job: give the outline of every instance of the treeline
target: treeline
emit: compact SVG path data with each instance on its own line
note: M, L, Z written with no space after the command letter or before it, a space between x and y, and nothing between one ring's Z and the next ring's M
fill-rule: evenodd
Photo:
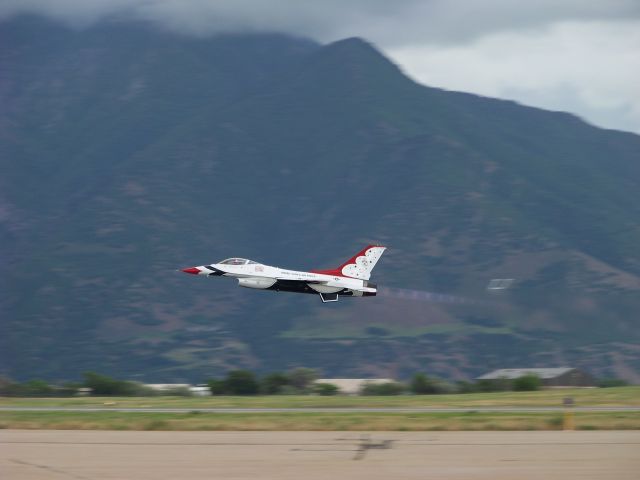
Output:
M224 379L211 379L207 383L213 395L304 394L334 395L340 393L338 387L330 383L315 383L317 376L313 369L300 368L287 373L273 373L260 378L250 371L244 370L230 371ZM417 395L515 391L536 391L543 387L542 381L536 374L528 374L519 378L513 379L502 378L494 380L479 380L475 382L460 381L453 383L417 372L408 382L399 382L395 381L380 383L365 383L358 394L363 395L391 395L412 394ZM601 387L626 385L626 382L618 380L607 380L601 383Z
M53 385L43 380L31 380L20 383L4 378L0 378L0 396L7 396L22 397L45 396L49 397L56 396L73 396L78 394L79 384L75 382L68 382L58 385Z
M207 383L213 395L256 395L260 394L269 395L304 394L333 395L341 393L336 385L329 383L320 383L316 382L318 376L316 370L305 368L298 368L288 372L278 372L269 374L259 378L252 372L245 370L230 371L224 379L210 379ZM410 382L365 383L358 394L365 395L396 395L408 393L420 394L452 393L457 390L451 385L439 379L432 378L420 373L414 376Z
M189 396L194 392L186 387L165 388L160 390L138 382L118 379L94 372L84 372L82 382L66 382L59 384L54 384L41 380L31 380L20 383L0 376L0 395L21 397L54 396L74 396L80 394L99 396ZM259 377L249 370L231 370L223 379L209 379L205 383L212 395L240 395L309 394L330 395L338 393L338 389L335 385L314 383L318 376L316 370L305 368L297 368L287 372L278 372Z
M82 382L49 383L43 380L31 380L21 383L5 378L0 378L0 395L21 397L38 396L56 397L75 396L85 391L95 396L150 396L159 393L141 383L124 380L120 380L93 372L84 372Z
M227 373L225 377L208 379L204 384L212 395L335 395L341 393L337 385L329 383L317 383L318 371L308 368L297 368L286 372L275 372L260 376L248 370L234 370ZM73 396L81 394L100 396L190 396L195 393L188 387L176 387L159 390L138 382L118 379L94 372L84 372L82 382L67 382L60 384L52 384L42 380L31 380L21 383L0 377L0 395L21 397L40 396ZM474 382L460 381L453 383L417 372L409 381L403 382L365 383L359 391L359 395L391 395L412 394L417 395L513 391L534 391L542 388L542 381L538 376L530 374L514 379L501 378L493 380L481 380ZM603 379L598 384L600 388L626 386L628 382L618 379Z
M487 392L508 391L532 391L539 390L542 386L542 380L537 375L527 375L514 380L501 379L497 381L487 380L481 380L474 382L460 381L451 383L435 377L430 377L421 373L416 373L408 383L398 382L366 385L360 393L364 395L390 395L409 394L422 395Z
M212 395L249 395L308 394L331 395L339 393L336 385L315 383L318 377L318 371L308 368L297 368L287 372L275 372L259 377L249 370L238 370L230 371L223 379L210 379L206 382Z

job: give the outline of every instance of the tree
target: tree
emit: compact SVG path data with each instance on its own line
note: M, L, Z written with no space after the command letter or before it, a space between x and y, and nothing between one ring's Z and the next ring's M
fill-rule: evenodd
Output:
M472 393L478 391L478 387L474 383L466 381L457 381L456 384L456 389L457 393Z
M223 395L228 392L226 392L226 385L224 380L214 379L209 379L206 383L210 390L212 395Z
M313 388L314 393L323 396L328 396L335 395L339 393L339 389L336 385L329 383L316 383Z
M437 388L435 383L425 375L421 373L414 374L414 376L410 384L410 391L415 394L433 394L438 393Z
M400 383L394 382L387 382L378 384L370 383L365 384L361 391L361 395L397 395L401 394L406 390L406 386Z
M306 390L312 382L316 380L318 376L317 371L313 369L300 367L293 370L289 372L288 376L290 384L296 388L302 391Z
M537 375L533 374L529 374L516 378L513 382L513 389L516 391L532 391L539 390L542 384L541 379Z
M137 384L133 382L119 380L93 372L84 372L84 386L92 389L92 395L116 395L129 396L143 393L144 390Z
M226 392L233 395L256 395L259 391L259 385L253 372L245 370L235 370L228 373L224 382Z
M91 389L92 395L114 395L117 389L116 380L110 377L89 371L90 372L84 372L84 386Z
M417 373L412 380L409 388L412 393L417 394L438 394L451 393L455 390L453 386L443 380L433 377L429 377L421 373Z
M277 372L266 375L261 382L261 392L269 395L282 393L284 387L290 384L290 380L288 376L283 373Z
M626 386L630 384L625 380L616 378L603 378L598 381L598 387L602 388L619 387Z
M50 386L46 381L36 379L28 381L23 384L24 394L27 396L43 396L50 395L54 392L54 388Z

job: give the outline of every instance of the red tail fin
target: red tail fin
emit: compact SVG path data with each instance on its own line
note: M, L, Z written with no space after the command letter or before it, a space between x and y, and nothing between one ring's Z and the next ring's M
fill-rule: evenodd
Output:
M336 269L324 270L312 270L313 273L317 273L329 275L350 277L365 280L369 280L371 272L387 247L376 245L369 245L355 255Z

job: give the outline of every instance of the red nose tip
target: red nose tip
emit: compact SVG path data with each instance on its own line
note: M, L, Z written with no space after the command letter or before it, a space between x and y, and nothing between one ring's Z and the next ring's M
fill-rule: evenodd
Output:
M182 270L183 272L191 274L198 274L201 272L195 267L189 267L191 268L186 268Z

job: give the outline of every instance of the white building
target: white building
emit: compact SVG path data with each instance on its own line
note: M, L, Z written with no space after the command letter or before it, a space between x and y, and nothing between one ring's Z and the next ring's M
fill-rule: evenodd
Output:
M209 386L200 384L198 385L188 387L190 391L193 396L209 396L212 394L210 389Z
M192 386L189 384L145 384L145 386L157 391L162 392L178 389L188 389Z
M319 379L314 382L315 384L326 383L335 385L341 394L354 395L359 394L364 387L369 384L376 384L394 383L393 379L351 379L346 378L332 379L328 378L326 379Z
M146 384L146 386L158 392L165 393L177 390L181 390L185 389L189 391L193 396L207 396L212 394L208 386L204 385L199 385L193 386L189 384Z

